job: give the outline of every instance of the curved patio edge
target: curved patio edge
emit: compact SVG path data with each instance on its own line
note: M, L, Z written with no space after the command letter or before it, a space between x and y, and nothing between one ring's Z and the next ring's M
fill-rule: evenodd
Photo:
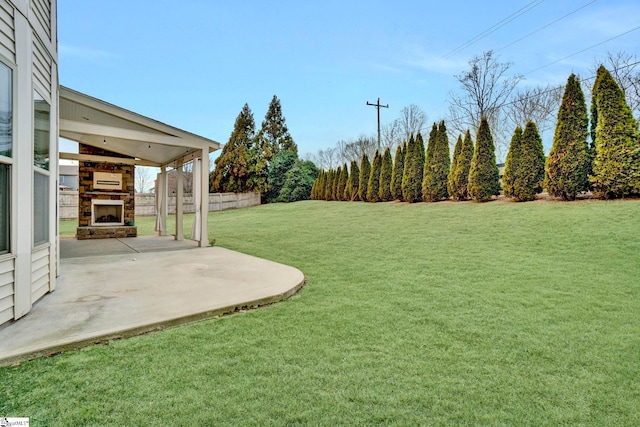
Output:
M39 301L27 316L0 329L0 340L3 344L0 354L0 366L6 366L43 356L49 356L116 339L131 337L176 326L272 304L284 300L297 293L307 283L303 273L296 268L218 247L188 250L97 256L63 260L57 290Z

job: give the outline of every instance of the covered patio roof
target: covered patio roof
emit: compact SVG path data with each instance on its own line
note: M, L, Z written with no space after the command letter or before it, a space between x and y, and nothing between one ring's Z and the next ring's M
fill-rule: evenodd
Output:
M95 98L63 86L59 87L59 133L60 137L88 145L102 148L135 158L129 162L137 165L161 167L166 166L175 167L199 157L203 151L212 152L221 148L221 144L216 141L196 135ZM97 161L93 156L81 155L74 153L60 153L61 159ZM100 161L109 160L101 156ZM117 161L124 164L123 158Z
M177 169L176 216L176 240L183 239L182 218L183 179L182 164L194 160L194 191L196 211L192 236L203 247L209 245L207 223L209 176L209 153L221 148L221 144L216 141L196 135L68 88L60 85L59 90L59 137L127 156L132 158L124 158L71 153L58 153L61 159L160 167L159 183L161 190L156 193L158 206L156 229L160 235L166 235L166 220L168 211L167 198L167 166Z

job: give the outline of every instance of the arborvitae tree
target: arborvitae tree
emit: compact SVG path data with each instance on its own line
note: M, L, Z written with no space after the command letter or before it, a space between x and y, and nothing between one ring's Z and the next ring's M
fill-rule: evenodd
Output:
M435 139L431 153L429 155L429 147L427 150L427 160L425 161L422 191L424 200L431 202L439 201L449 197L447 185L450 168L450 162L449 145L446 127L444 121L441 121L437 128Z
M324 179L324 170L320 170L318 176L314 182L311 193L311 199L314 200L319 200L318 193L319 195L319 189L321 188L323 179Z
M395 160L393 166L393 171L391 184L392 200L403 200L402 193L402 179L404 168L404 151L402 146L398 145L395 156ZM406 141L404 145L406 148Z
M523 138L523 132L521 127L517 126L512 137L506 159L504 172L502 180L504 195L507 197L514 197L514 184L516 180L516 175L519 170L522 161L521 158Z
M325 187L325 194L324 199L327 201L332 201L333 192L335 175L335 170L331 169L328 172Z
M483 117L481 121L476 139L476 146L470 168L468 186L469 195L477 202L485 202L491 200L492 196L496 196L500 194L499 170L496 163L494 143L486 117Z
M333 184L332 193L332 200L337 201L339 201L339 185L340 177L342 173L342 168L339 166L335 173Z
M380 177L380 182L379 197L381 201L385 202L393 200L391 192L391 184L393 168L393 163L391 154L389 146L387 147L382 157L382 163Z
M425 180L427 183L427 185L431 185L431 179L429 176L429 169L431 164L434 151L437 143L438 135L438 128L436 123L434 122L431 129L428 140L426 149L425 160L423 168L423 179L421 188L423 200L428 201L432 201L425 187ZM427 193L427 197L425 199L425 193Z
M622 92L618 85L604 66L600 66L598 70L594 90L596 97L597 121L595 141L595 155L593 165L593 174L590 179L595 197L603 199L620 198L640 194L640 134L638 130L638 124L634 118Z
M449 174L447 178L447 186L449 194L454 197L455 192L457 186L455 180L458 159L462 146L462 135L459 135L456 144L455 143L453 154L451 160L451 166Z
M363 154L360 167L359 175L359 179L358 196L361 201L367 201L367 194L369 177L371 168L371 164L366 154Z
M566 85L561 105L559 109L552 147L545 165L546 172L545 185L548 193L556 197L560 197L565 200L575 200L577 193L589 190L589 183L588 178L591 160L587 141L588 131L588 120L585 99L579 80L575 75L571 73Z
M330 178L330 170L326 170L328 171L324 171L323 176L322 186L319 188L318 195L318 199L321 200L327 200L326 196L327 192L328 182Z
M409 195L409 185L413 178L409 176L410 174L409 167L413 162L414 151L416 150L414 137L411 134L408 141L407 141L405 154L404 157L404 166L402 182L402 199L405 201L410 201L405 197Z
M597 77L592 90L592 96L590 110L591 116L590 127L590 131L589 133L591 141L590 142L589 152L591 161L595 158L595 150L596 132L598 115L596 97L597 99L597 92L599 85L598 79ZM601 76L601 72L596 75Z
M367 190L367 201L372 202L380 202L379 190L380 192L380 179L382 163L382 157L378 151L376 151L372 165L369 178Z
M280 150L288 150L294 152L297 156L297 146L290 134L286 125L286 120L283 115L280 100L274 95L271 101L260 130L257 137L262 157L268 164Z
M407 147L407 151L405 157L404 171L402 185L403 199L410 203L422 201L422 185L424 162L425 157L424 146L421 134L419 132L414 140L411 134Z
M344 164L340 171L340 175L339 177L337 189L336 200L342 201L346 200L345 197L345 192L348 180L348 169L347 164Z
M544 170L545 160L542 141L537 128L534 122L530 121L526 125L522 137L522 142L519 155L518 168L515 174L512 195L515 201L530 201L535 199L536 194L542 192L542 186L544 179Z
M425 160L425 164L429 164L435 150L436 143L438 134L438 126L434 121L432 128L430 132L426 150Z
M224 146L221 154L215 161L215 168L211 175L210 182L210 189L215 192L234 192L261 191L265 190L259 186L254 186L255 163L256 161L254 148L255 138L255 122L250 108L246 103L236 119L234 127L228 142Z
M346 189L345 192L345 200L350 201L357 201L358 199L359 177L360 173L357 161L353 160L351 162L351 167Z
M454 178L455 189L452 193L453 198L459 200L465 200L469 198L468 188L469 172L474 152L474 145L469 130L467 130L458 156Z

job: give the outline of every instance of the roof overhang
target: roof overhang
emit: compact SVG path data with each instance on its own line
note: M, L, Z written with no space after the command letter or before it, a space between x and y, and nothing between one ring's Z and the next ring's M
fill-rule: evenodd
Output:
M59 136L80 143L100 148L131 157L129 163L147 166L166 166L175 167L201 156L203 150L209 153L222 148L220 143L185 131L62 86L59 87ZM64 153L60 153L61 158L81 160L83 155Z

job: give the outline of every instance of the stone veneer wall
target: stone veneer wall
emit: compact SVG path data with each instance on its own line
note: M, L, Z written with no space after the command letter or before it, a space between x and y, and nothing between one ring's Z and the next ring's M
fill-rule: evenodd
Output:
M113 238L120 237L134 237L138 234L135 226L127 226L126 223L134 223L135 217L135 171L135 166L106 162L79 161L79 173L78 191L79 195L78 218L77 239ZM91 226L91 199L110 200L124 200L124 226ZM93 188L93 172L122 173L122 190L97 190ZM103 149L79 143L79 154L99 155L112 157L125 158L129 157Z

